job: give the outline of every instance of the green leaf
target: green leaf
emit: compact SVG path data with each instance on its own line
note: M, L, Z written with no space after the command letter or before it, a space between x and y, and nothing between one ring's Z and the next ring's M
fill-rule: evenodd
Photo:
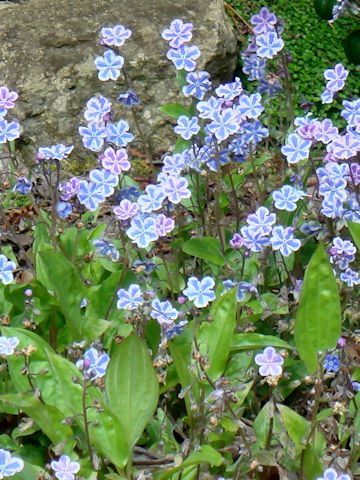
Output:
M266 448L268 440L270 430L271 420L274 414L274 407L273 403L269 401L263 407L258 414L254 421L253 426L254 430L257 440L256 444L259 449L263 449Z
M360 248L360 224L354 222L348 221L347 223L352 237L358 248L359 250Z
M310 480L314 480L318 478L323 472L323 466L321 460L311 446L308 446L304 453L304 462L303 460L304 467L304 471L306 479Z
M168 116L176 119L181 115L190 116L188 108L180 104L176 103L167 103L169 104L162 105L159 109L160 111Z
M223 266L225 262L225 258L222 256L221 251L220 243L218 239L211 237L204 237L200 238L194 238L187 241L183 244L182 249L185 253L212 263L219 266Z
M309 431L310 427L310 423L307 421L300 415L285 405L277 404L278 409L287 432L289 436L296 446L297 450L301 450L305 448L305 438Z
M24 412L29 417L33 419L41 429L55 445L59 444L65 440L70 440L69 452L71 452L75 443L75 439L73 437L73 433L69 425L63 424L64 416L56 407L45 404L31 394L23 394L8 394L0 396L0 402L3 403L13 405Z
M59 303L67 323L68 329L72 340L75 341L83 339L83 328L84 320L81 315L80 306L81 300L84 296L84 286L78 272L74 266L60 253L52 251L44 251L36 255L36 262L37 272L41 270L41 281L45 287L54 292Z
M341 333L341 316L340 301L338 289L332 266L329 261L324 245L320 244L313 255L305 272L304 280L295 325L295 344L300 357L304 362L309 372L312 373L318 369L318 352L334 348Z
M136 335L131 335L113 349L109 365L107 369L105 383L109 409L119 420L123 428L123 433L130 448L134 445L142 433L147 424L151 419L156 409L159 395L159 389L157 379L146 344Z
M233 333L235 328L237 303L236 294L236 289L232 289L223 295L217 300L212 305L209 316L213 320L202 323L198 333L198 341L200 345L200 349L205 351L208 355L209 367L206 372L212 380L215 380L223 374L227 361L230 349Z
M200 450L193 453L188 457L179 465L169 470L160 476L158 480L166 480L172 477L173 474L179 471L183 470L188 467L205 463L209 464L213 466L220 466L223 461L222 457L215 449L208 445L201 445Z
M256 350L264 347L271 346L277 348L291 349L292 347L286 342L277 337L269 335L265 335L256 333L242 333L233 335L231 346L231 353L236 353L240 351Z

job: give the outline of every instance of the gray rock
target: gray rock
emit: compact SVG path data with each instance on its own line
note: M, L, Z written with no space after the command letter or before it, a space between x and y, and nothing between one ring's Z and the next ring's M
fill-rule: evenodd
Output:
M171 62L166 58L167 44L161 37L161 32L175 17L194 23L193 42L198 45L202 53L198 67L210 71L214 83L231 79L237 62L237 41L231 25L224 12L222 0L122 0L25 0L20 3L1 3L0 10L2 27L0 31L0 79L12 90L16 90L20 97L16 107L9 117L16 117L21 123L23 131L22 139L19 143L21 158L27 163L32 162L36 148L58 143L75 144L78 159L89 158L89 152L82 148L77 130L79 123L85 124L82 114L87 100L98 92L114 101L119 93L126 89L121 78L116 82L98 80L94 62L95 57L103 53L104 48L97 44L101 27L105 25L111 26L120 23L131 29L133 34L121 50L125 60L125 67L132 81L132 85L142 101L140 117L147 135L150 135L156 155L168 149L173 139L169 121L158 110L163 103L179 101L179 92L175 79L175 70ZM116 118L127 118L133 131L133 125L128 110L118 105Z

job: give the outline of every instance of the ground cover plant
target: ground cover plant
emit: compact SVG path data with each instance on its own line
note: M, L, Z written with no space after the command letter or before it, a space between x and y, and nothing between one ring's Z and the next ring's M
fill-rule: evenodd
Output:
M19 95L6 86L0 88L0 141L9 161L9 171L3 172L0 270L1 288L0 478L73 480L78 479L288 479L348 480L360 476L360 367L358 248L360 244L360 100L351 96L343 100L337 113L339 127L329 118L318 119L310 111L296 116L280 18L264 6L248 20L251 32L241 57L251 94L237 77L231 82L213 86L208 72L196 69L201 50L191 41L197 26L177 18L163 30L164 53L173 65L183 102L161 107L178 137L172 151L163 156L160 168L149 153L138 112L142 92L133 92L121 46L132 38L130 27L118 24L101 28L99 52L93 70L103 82L125 78L128 88L112 100L97 93L85 105L83 121L78 130L85 148L98 164L82 176L67 178L66 166L76 155L73 145L39 146L32 173L20 175L15 146L22 130L10 113ZM322 91L315 92L326 106L332 103L346 85L348 70L339 62L325 69ZM145 183L136 182L128 145L141 146L151 175ZM40 174L49 188L49 199L39 196L35 179ZM132 110L133 124L113 114L119 108ZM276 95L284 105L277 113L271 106Z

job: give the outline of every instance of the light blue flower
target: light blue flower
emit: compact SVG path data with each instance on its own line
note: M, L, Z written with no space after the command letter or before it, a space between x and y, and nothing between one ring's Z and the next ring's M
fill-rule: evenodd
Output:
M152 309L149 315L154 319L156 319L161 326L171 325L178 317L179 313L176 309L172 307L171 303L168 301L164 301L162 302L157 298L152 301L151 305Z
M12 457L10 453L4 449L0 449L0 478L9 477L14 475L19 472L23 470L24 466L23 460L17 457Z
M145 189L146 194L142 195L138 198L137 202L140 208L143 213L149 213L160 209L164 200L166 197L162 187L159 185L148 185Z
M177 49L185 43L189 42L192 38L192 34L193 24L191 23L185 23L180 19L174 19L171 23L169 28L164 29L161 35L163 39L169 42L169 46L175 49Z
M239 99L239 103L236 109L239 114L243 118L257 119L264 110L264 108L261 104L261 95L258 93L248 95L241 95Z
M152 241L156 241L159 236L156 227L156 220L151 217L142 217L138 216L131 220L130 228L126 232L127 236L136 243L138 247L142 248L146 248Z
M353 101L348 101L344 100L342 104L344 108L341 112L341 116L346 120L349 126L356 126L360 124L360 99L357 99Z
M340 361L338 356L337 355L333 355L327 354L329 355L326 355L323 365L325 370L331 372L338 372L340 368Z
M175 221L171 218L167 217L163 214L160 214L156 216L156 230L159 236L167 236L175 227Z
M15 349L19 343L19 339L16 337L9 337L1 336L0 339L0 355L3 356L9 356L13 354Z
M248 226L241 227L241 234L243 239L243 243L250 251L255 252L261 252L265 247L269 245L269 240L267 236L263 236L259 231L255 231Z
M71 146L66 146L62 144L58 144L47 147L40 147L38 150L37 158L42 159L48 160L50 159L59 160L63 160L63 159L68 157L74 148L74 146L70 145Z
M347 284L347 286L351 288L355 286L360 284L360 280L358 272L355 271L350 268L347 268L344 272L340 273L340 278L343 282Z
M239 126L232 109L228 108L220 112L215 112L213 115L213 119L211 123L207 125L206 129L210 134L215 135L216 139L221 142L226 139L233 134L237 133Z
M211 89L211 81L209 80L210 74L204 70L199 72L191 72L187 74L186 79L187 84L182 89L183 94L187 97L191 96L199 100L203 100L205 93Z
M0 118L0 144L5 144L6 142L15 140L15 139L20 137L20 125L18 122L14 121L8 122L7 120Z
M197 308L202 308L207 306L211 302L215 299L215 294L213 290L215 282L211 277L207 276L200 280L195 277L191 277L188 279L187 286L188 287L183 290L183 294L188 297L189 300L192 301Z
M16 264L12 261L8 260L6 256L1 254L0 255L0 278L1 282L5 285L10 284L13 280L13 273L16 268Z
M236 97L240 95L243 90L242 84L240 78L236 77L234 81L223 84L221 84L217 87L215 91L217 96L222 98L223 100L227 101L231 101L235 99Z
M94 380L98 378L102 378L105 374L110 359L109 355L104 352L100 354L95 348L91 348L84 353L84 358L76 362L77 367L84 372L85 378L89 379Z
M12 191L19 194L23 195L27 195L31 192L32 186L32 182L25 177L23 176L17 179L15 184L13 187Z
M176 49L171 48L167 53L167 58L172 61L174 65L177 70L185 70L189 72L195 70L196 66L196 62L195 60L199 58L200 54L200 49L196 46L192 46L182 45Z
M120 24L113 27L102 27L100 37L102 43L108 46L114 46L118 47L123 46L125 42L132 34L131 30L125 28L123 25Z
M168 176L165 182L162 183L163 192L167 197L170 202L174 204L179 204L183 200L191 197L191 192L188 188L188 180L184 177Z
M335 137L332 141L330 145L333 153L336 159L348 159L356 155L360 150L360 139L357 139L354 135L347 133L347 134L340 136Z
M77 198L79 199L80 203L84 205L89 211L94 211L98 209L99 203L103 202L105 199L104 193L99 185L93 182L88 182L83 180L79 182L79 189L77 193Z
M221 107L223 103L223 99L216 98L212 96L207 100L205 101L201 101L197 103L196 108L200 113L199 112L199 117L205 119L209 119L213 120L214 118L214 113L219 114L221 110Z
M162 172L163 172L170 175L176 176L180 175L182 171L185 167L185 160L182 154L178 153L172 155L168 155L170 154L164 156L162 160L163 162Z
M304 139L297 134L293 133L288 136L287 142L282 148L281 146L281 151L286 158L289 164L293 164L297 163L301 160L309 158L309 153L312 143L310 140Z
M110 113L111 109L111 102L106 98L101 95L95 96L89 99L87 103L87 107L84 113L84 118L89 122L94 122L99 123L103 122L106 115Z
M122 67L124 63L124 59L121 55L117 55L110 49L105 51L103 55L96 58L94 63L98 71L98 77L101 81L105 81L110 79L115 81L120 76L120 72Z
M247 143L251 143L256 144L261 142L265 138L269 136L269 130L265 127L262 124L259 120L252 121L246 122L242 125L244 134L244 139Z
M106 127L107 133L107 141L116 145L117 146L121 147L125 146L134 139L134 135L129 131L129 125L127 121L123 120L120 120L115 124L108 122Z
M256 36L256 43L257 47L256 54L261 58L265 58L272 59L277 53L283 49L284 45L284 41L279 37L275 31L270 31L263 34Z
M112 173L108 170L104 169L94 169L89 172L89 177L92 182L98 186L104 197L111 196L114 192L114 188L118 185L119 181L119 176Z
M346 201L348 194L346 190L347 183L346 180L339 178L334 178L328 177L320 181L319 194L325 197L328 202L331 202L335 200L342 202Z
M298 250L301 246L300 240L296 239L293 234L293 228L280 226L274 226L272 232L272 236L270 240L272 247L275 251L279 250L282 255L286 257L292 253Z
M282 356L276 353L276 350L272 347L266 347L262 353L255 356L255 363L260 366L259 370L259 374L263 376L278 376L282 374L282 367L284 360Z
M100 151L104 144L104 139L107 135L107 131L105 127L101 124L95 122L91 122L86 126L80 126L78 130L82 138L82 141L85 147L90 150L96 152Z
M275 190L272 194L273 199L275 203L274 204L277 209L291 212L296 210L297 207L296 202L307 194L289 185L285 185L279 190Z
M118 299L117 304L117 309L134 310L136 309L144 303L144 301L140 287L138 284L131 284L128 289L119 289L117 292Z
M317 480L351 480L351 478L349 475L345 474L338 474L335 469L331 468L329 468L325 470L323 474L323 477L318 477Z
M326 89L331 92L337 92L343 89L345 85L345 82L347 78L349 73L340 62L334 66L334 69L328 69L324 71L324 77L327 81L326 85Z
M249 214L246 220L249 226L249 230L262 236L270 234L272 229L272 225L276 223L276 214L270 213L267 208L262 206L258 208L254 214Z
M195 116L190 118L184 115L180 115L177 121L177 125L174 128L174 132L181 136L183 139L188 140L195 135L200 131L200 127L198 123L198 119Z

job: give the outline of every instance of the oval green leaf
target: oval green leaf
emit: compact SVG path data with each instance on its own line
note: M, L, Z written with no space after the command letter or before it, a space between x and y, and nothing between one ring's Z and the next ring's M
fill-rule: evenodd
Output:
M305 272L304 280L295 325L295 344L300 357L304 362L310 374L318 369L318 352L334 348L341 333L341 313L339 293L335 277L325 249L324 245L320 244L313 255Z
M182 247L182 249L185 253L212 263L219 266L223 266L225 262L225 259L220 252L221 250L220 242L216 238L210 237L204 237L200 238L194 238L186 241Z

